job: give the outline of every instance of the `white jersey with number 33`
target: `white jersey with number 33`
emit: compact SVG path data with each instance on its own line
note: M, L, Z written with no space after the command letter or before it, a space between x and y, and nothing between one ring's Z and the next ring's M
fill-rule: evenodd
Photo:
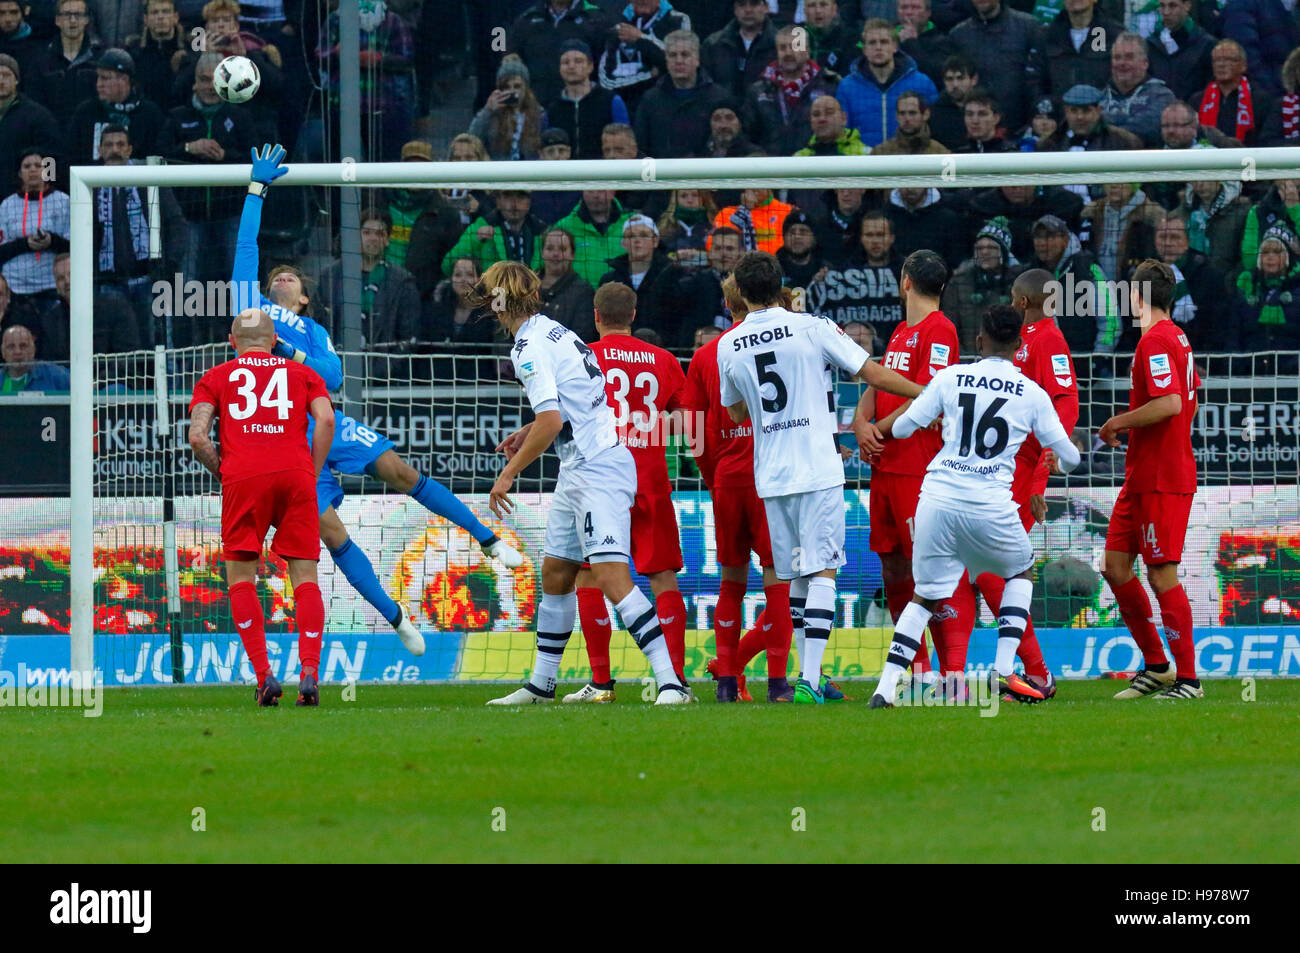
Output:
M1017 450L1031 432L1045 446L1057 451L1063 469L1071 469L1078 461L1077 451L1068 439L1047 393L1006 359L993 357L968 365L952 365L937 373L922 393L894 424L894 437L904 437L926 426L942 414L944 446L929 464L922 488L922 498L950 508L967 509L973 507L1004 508L1012 506L1012 481Z
M826 365L857 375L870 356L829 319L773 307L750 312L744 321L727 331L719 341L718 354L721 403L727 407L744 400L754 425L755 488L761 499L823 489L844 484L844 466L834 443L836 420L827 410Z

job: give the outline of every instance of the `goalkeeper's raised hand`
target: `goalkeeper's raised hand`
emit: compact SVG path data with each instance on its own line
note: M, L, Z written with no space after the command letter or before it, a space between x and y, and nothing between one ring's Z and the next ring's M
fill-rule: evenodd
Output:
M260 154L256 148L251 149L252 163L251 181L268 187L274 180L287 173L288 169L282 163L286 153L282 145L268 143L263 146Z

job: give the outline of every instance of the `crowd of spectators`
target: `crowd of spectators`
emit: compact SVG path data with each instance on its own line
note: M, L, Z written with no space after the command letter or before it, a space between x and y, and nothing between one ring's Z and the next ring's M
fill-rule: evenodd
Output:
M1300 145L1300 5L1291 0L802 0L360 0L364 158L402 162L1000 153ZM970 350L982 309L1007 300L1011 283L1025 268L1047 268L1074 294L1059 323L1075 352L1122 353L1137 340L1124 306L1103 292L1149 256L1173 264L1180 281L1173 314L1199 353L1300 350L1300 185L1244 180L977 188L508 191L377 189L363 193L361 328L367 350L417 353L492 342L493 329L469 303L474 282L492 262L511 258L539 271L547 313L591 340L593 292L603 283L622 282L638 293L638 329L684 351L731 324L719 286L741 253L756 248L774 252L809 309L829 316L878 352L903 316L898 294L899 264L912 249L933 248L953 269L942 304ZM37 360L67 360L67 163L125 163L156 155L171 163L240 163L260 141L282 141L297 162L338 157L338 17L302 0L0 0L0 165L13 173L0 195L0 315L20 368ZM118 188L95 192L96 348L150 347L162 334L151 296L148 210L142 189ZM243 192L236 189L161 190L167 260L188 280L227 279ZM262 71L262 91L251 103L233 107L215 96L212 71L230 53L248 55ZM312 314L338 332L343 291L338 259L300 261L314 280ZM460 82L474 91L468 120L448 131L431 70L445 59L461 58ZM167 338L178 345L214 340L221 328L197 322Z

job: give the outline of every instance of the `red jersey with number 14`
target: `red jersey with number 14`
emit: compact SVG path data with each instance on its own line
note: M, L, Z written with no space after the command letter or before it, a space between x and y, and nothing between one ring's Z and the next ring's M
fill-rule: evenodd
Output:
M1052 402L1067 434L1072 432L1077 423L1079 415L1079 402L1077 384L1070 349L1054 318L1047 317L1022 328L1022 346L1014 356L1013 363L1029 378L1045 390ZM1026 438L1017 454L1017 459L1037 466L1042 454L1042 445L1031 432Z
M1129 409L1134 410L1161 396L1177 393L1182 399L1181 412L1156 424L1130 430L1125 466L1124 488L1133 493L1162 492L1180 494L1196 493L1197 471L1191 440L1191 431L1200 380L1193 363L1193 354L1187 337L1172 320L1164 319L1149 328L1139 339L1130 370L1131 387Z
M679 361L670 352L628 334L609 334L590 345L604 376L607 401L614 413L618 437L632 452L638 476L638 485L644 490L657 489L669 482L665 454L669 430L661 412L676 410L681 404L686 381Z
M914 326L904 322L896 327L888 343L882 364L919 385L925 386L938 371L958 361L959 349L957 332L951 321L940 311L933 311ZM886 440L878 462L873 465L873 469L891 473L924 476L930 462L943 446L943 437L939 431L923 430L905 440ZM905 402L905 398L878 390L876 397L876 420L882 420Z
M190 408L204 402L215 406L220 446L220 471L223 485L284 470L303 470L315 478L315 470L307 437L309 406L316 397L329 397L321 377L305 365L263 352L250 352L207 371L195 387Z

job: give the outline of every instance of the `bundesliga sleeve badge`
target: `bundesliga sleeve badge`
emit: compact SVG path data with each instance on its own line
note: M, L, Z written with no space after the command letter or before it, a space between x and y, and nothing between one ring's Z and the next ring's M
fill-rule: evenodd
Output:
M1169 385L1172 379L1172 371L1168 354L1150 355L1149 362L1150 374L1155 384L1159 387L1165 387Z
M932 343L930 351L930 356L929 361L930 365L946 366L949 360L950 346L937 343Z

